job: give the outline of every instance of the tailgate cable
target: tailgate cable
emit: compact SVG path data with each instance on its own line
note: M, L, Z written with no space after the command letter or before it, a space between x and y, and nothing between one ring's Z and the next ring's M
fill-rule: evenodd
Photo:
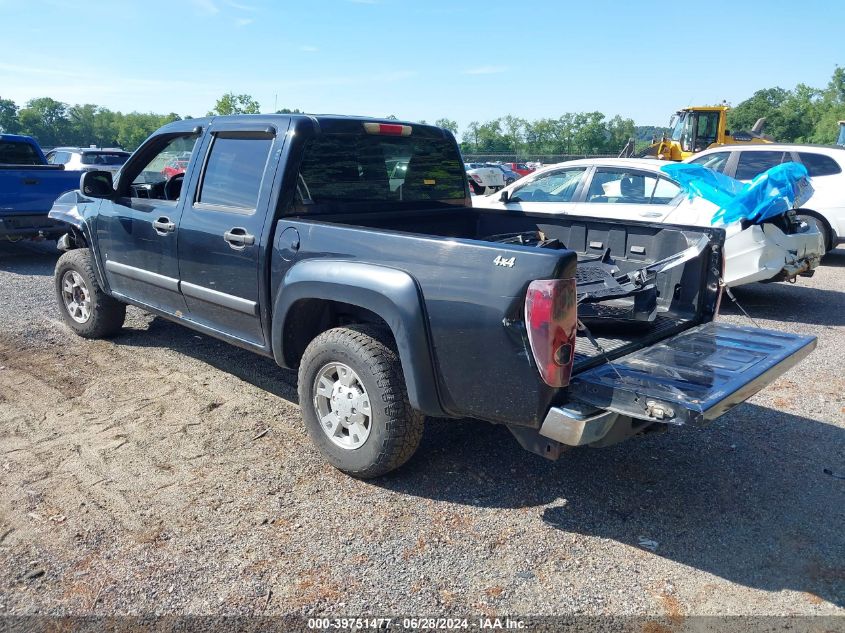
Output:
M606 362L613 370L619 379L624 381L623 377L617 369L612 363L607 353L604 349L598 342L586 325L579 319L577 319L577 331L583 333L594 348L599 352Z
M719 285L725 292L730 299L749 320L758 328L763 329L750 315L743 307L738 301L724 280L719 276Z
M609 357L606 351L597 340L587 326L579 319L577 319L577 331L584 334L593 347L597 350L604 359L607 364L613 371L621 382L625 382L624 378ZM644 411L648 414L649 410L647 406L643 405L636 391L633 395L633 401L643 407Z

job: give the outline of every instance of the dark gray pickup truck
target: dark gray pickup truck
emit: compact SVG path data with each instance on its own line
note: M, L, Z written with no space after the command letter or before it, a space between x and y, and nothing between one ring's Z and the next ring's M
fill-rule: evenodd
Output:
M458 146L450 132L431 126L341 116L255 115L179 121L160 129L137 150L114 179L108 172L86 172L79 190L60 197L49 215L68 224L55 274L56 294L65 323L83 337L106 337L120 331L128 303L298 369L300 406L309 435L330 463L357 477L379 476L405 463L419 444L425 416L480 419L508 426L524 448L553 459L569 446L602 446L670 425L704 422L745 400L806 355L815 345L814 338L712 322L719 303L724 234L721 230L473 209ZM175 156L190 156L186 172L166 177L161 170ZM408 165L401 179L390 168L399 162Z

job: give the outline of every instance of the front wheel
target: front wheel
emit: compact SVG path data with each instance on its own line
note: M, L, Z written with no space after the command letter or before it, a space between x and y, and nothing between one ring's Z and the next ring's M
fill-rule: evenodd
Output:
M55 270L55 286L57 302L64 322L77 334L86 338L104 338L116 334L121 328L125 319L126 306L105 293L98 285L94 271L92 256L89 249L76 249L64 253L57 262Z
M347 474L360 478L378 477L399 467L413 455L422 437L424 417L410 407L399 357L392 343L383 331L370 326L356 325L329 330L316 337L306 349L300 364L298 379L299 402L308 434L329 463Z

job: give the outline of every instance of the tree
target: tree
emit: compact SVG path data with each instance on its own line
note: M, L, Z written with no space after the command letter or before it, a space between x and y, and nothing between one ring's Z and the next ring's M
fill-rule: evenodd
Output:
M297 109L281 108L283 109L276 110L276 114L299 114L303 113L301 110Z
M457 122L444 117L436 120L434 124L439 127L444 128L450 131L453 135L457 136L459 128Z
M18 112L18 117L21 132L34 137L44 146L56 146L66 141L69 137L70 125L67 115L67 105L48 97L43 97L28 101L25 107Z
M208 113L208 116L221 115L248 114L256 114L260 112L260 104L249 95L245 94L237 95L231 92L224 94L216 103L214 109Z
M13 134L18 132L19 128L18 113L18 107L13 100L0 98L0 132Z

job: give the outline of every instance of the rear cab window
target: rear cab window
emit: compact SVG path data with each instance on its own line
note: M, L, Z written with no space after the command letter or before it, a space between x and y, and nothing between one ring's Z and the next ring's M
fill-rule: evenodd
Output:
M369 132L363 122L358 131L326 132L309 139L304 146L298 176L293 211L297 213L331 212L360 202L372 206L387 202L395 208L396 203L439 203L464 199L467 194L464 167L454 142L436 130L419 126L392 124L372 124L376 132ZM391 133L381 133L379 126L388 129Z
M42 165L43 161L33 146L28 143L16 141L6 141L0 140L0 164L21 165Z
M815 177L833 175L841 173L842 169L838 163L831 157L821 154L806 152L799 152L798 157L807 169L810 177ZM845 159L845 154L842 158Z

